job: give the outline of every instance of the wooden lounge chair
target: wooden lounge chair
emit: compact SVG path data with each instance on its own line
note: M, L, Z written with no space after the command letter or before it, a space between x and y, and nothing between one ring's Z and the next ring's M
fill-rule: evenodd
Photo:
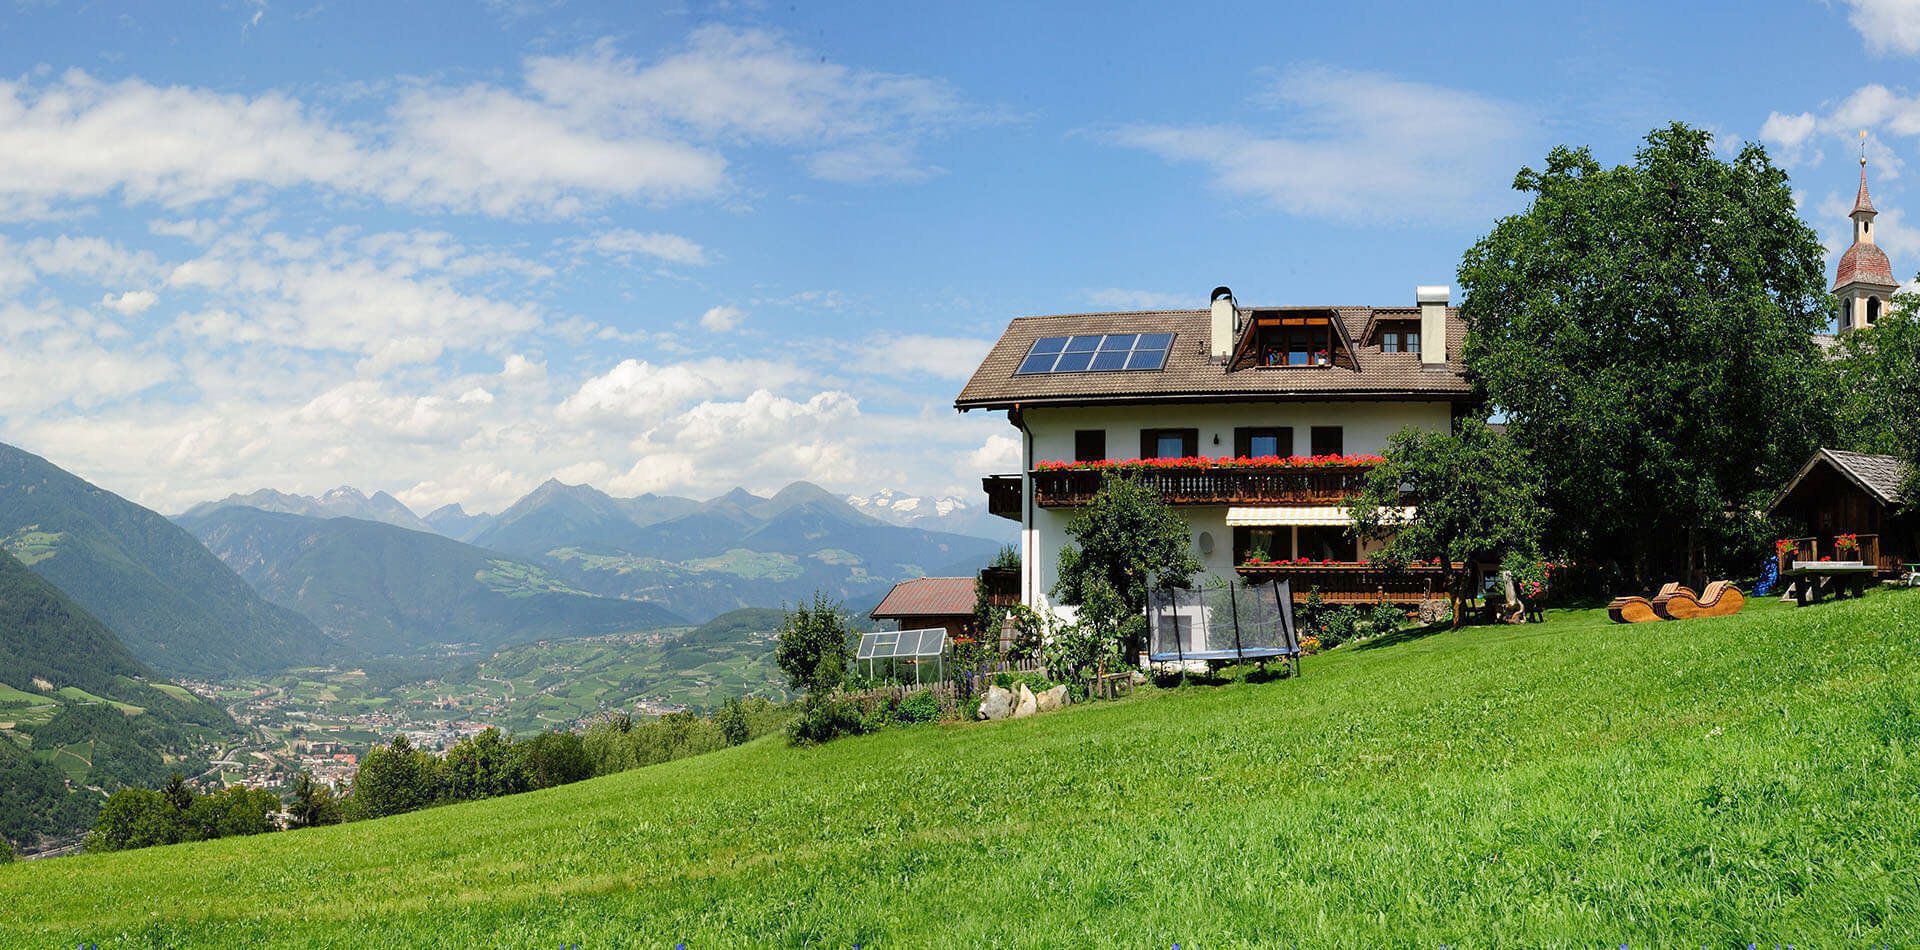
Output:
M1696 597L1692 592L1682 588L1672 593L1667 593L1655 598L1652 605L1655 612L1664 618L1678 620L1712 616L1724 616L1737 613L1744 607L1744 594L1729 581L1714 581L1707 586L1702 595Z
M1608 611L1612 620L1617 623L1643 623L1663 619L1661 615L1655 611L1653 603L1648 598L1631 595L1623 595L1616 598L1608 604ZM1684 592L1692 597L1692 592L1677 582L1670 582L1662 587L1655 599L1667 598L1677 593Z

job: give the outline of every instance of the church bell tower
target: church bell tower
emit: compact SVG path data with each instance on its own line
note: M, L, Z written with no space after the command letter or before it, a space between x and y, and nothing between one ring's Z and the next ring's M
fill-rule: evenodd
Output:
M1861 176L1855 205L1849 216L1853 223L1853 243L1841 258L1837 270L1833 292L1840 300L1838 332L1842 334L1858 329L1869 328L1877 321L1898 288L1888 257L1875 243L1873 222L1877 214L1870 199L1866 174L1866 157L1860 158Z

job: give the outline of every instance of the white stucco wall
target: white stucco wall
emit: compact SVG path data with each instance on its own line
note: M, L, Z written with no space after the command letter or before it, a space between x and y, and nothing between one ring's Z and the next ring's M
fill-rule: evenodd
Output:
M1451 404L1443 402L1343 402L1335 403L1252 403L1030 409L1023 415L1032 446L1022 468L1030 472L1038 461L1072 460L1076 430L1104 429L1108 457L1117 460L1137 457L1141 428L1198 428L1201 456L1232 456L1235 427L1288 426L1294 428L1296 454L1307 454L1311 426L1342 426L1345 454L1380 454L1392 434L1409 425L1434 431L1446 431L1451 423ZM1075 512L1067 509L1046 509L1027 503L1031 521L1022 532L1023 596L1035 607L1050 606L1050 591L1056 582L1059 552L1069 541L1064 528ZM1193 549L1209 573L1224 579L1233 577L1232 531L1226 524L1226 506L1183 506L1177 509L1190 523ZM1024 498L1031 499L1031 483L1024 485Z

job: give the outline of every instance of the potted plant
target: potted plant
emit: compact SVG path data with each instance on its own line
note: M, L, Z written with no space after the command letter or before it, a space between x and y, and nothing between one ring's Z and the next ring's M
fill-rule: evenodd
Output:
M1859 542L1856 534L1849 533L1845 534L1837 534L1834 539L1834 546L1837 559L1843 561L1859 561L1861 551Z
M1327 350L1323 349L1315 352L1315 365L1323 367L1329 365L1330 361L1330 356Z

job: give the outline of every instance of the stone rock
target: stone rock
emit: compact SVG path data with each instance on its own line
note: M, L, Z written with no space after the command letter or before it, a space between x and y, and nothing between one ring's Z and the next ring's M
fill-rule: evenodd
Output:
M1066 705L1067 699L1067 687L1062 683L1040 693L1036 697L1036 711L1042 713L1059 709Z
M1433 624L1447 619L1451 614L1450 604L1445 599L1428 599L1420 602L1418 609L1418 620L1423 625Z
M1011 691L998 686L991 686L979 707L978 717L983 720L999 720L1008 718L1014 712L1015 694Z
M1013 709L1011 717L1015 719L1030 717L1037 713L1037 699L1027 686L1023 682L1018 689L1018 697Z

